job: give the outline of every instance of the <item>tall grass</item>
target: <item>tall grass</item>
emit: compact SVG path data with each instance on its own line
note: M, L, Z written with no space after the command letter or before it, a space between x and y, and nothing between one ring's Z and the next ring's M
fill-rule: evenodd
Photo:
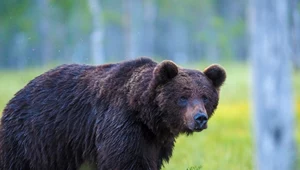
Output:
M183 135L178 138L175 147L172 158L169 163L165 163L164 169L171 170L199 169L204 170L249 170L254 168L254 163L253 158L254 154L253 141L251 106L251 81L249 69L248 65L232 63L224 65L227 72L227 80L221 89L220 98L220 103L215 113L209 122L208 129L200 133L196 133L188 137ZM32 69L23 71L0 71L0 112L4 109L5 105L13 95L33 78L46 70L44 69ZM295 133L299 150L300 148L300 133L296 130L300 129L299 121L300 123L300 72L293 74L294 93L296 116L296 128ZM204 66L195 66L202 70ZM300 160L298 160L298 169L300 169ZM298 151L298 158L300 155Z

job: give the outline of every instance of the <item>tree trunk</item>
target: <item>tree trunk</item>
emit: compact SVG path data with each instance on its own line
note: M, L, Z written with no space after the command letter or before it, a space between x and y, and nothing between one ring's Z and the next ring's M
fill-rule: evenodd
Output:
M38 49L40 52L42 63L43 65L48 64L52 56L51 55L51 43L50 36L51 32L50 25L52 25L48 22L50 22L49 13L50 15L49 9L50 5L48 0L37 0L38 11L38 19L39 17L38 24L39 38L40 46L39 44L40 49Z
M123 6L123 13L124 11L123 17L124 37L125 58L128 59L133 59L142 54L140 54L140 50L142 46L140 39L142 39L142 35L143 35L141 27L142 19L142 2L138 0L123 0L122 4Z
M12 56L15 60L14 63L16 67L16 68L20 70L25 68L27 65L27 52L26 50L28 41L27 43L26 35L22 32L18 32L20 33L16 33L14 37L14 50L12 50Z
M288 0L250 0L250 34L251 44L250 53L252 61L254 89L253 88L254 106L254 126L256 150L256 169L261 170L293 170L296 156L295 153L294 128L294 118L291 77L290 48L288 14Z
M93 30L91 36L91 48L92 60L94 64L103 64L105 61L103 43L103 38L104 32L102 14L101 15L102 10L101 5L98 1L100 0L88 0L89 6L90 11L92 16Z
M294 65L296 69L300 69L300 8L299 10L300 4L300 0L291 0L292 14L292 26L291 30L292 48L292 57Z
M207 15L209 21L207 29L207 34L209 38L209 39L206 44L206 55L205 55L207 60L211 62L218 62L220 59L220 53L221 51L219 47L218 40L218 33L216 29L213 25L211 21L213 21L215 16L216 16L216 12L215 9L210 9L208 14Z
M168 52L168 57L175 61L177 63L186 64L188 61L188 51L189 43L188 34L188 30L185 24L181 21L174 19L170 18L168 31L167 36L167 44L166 44Z
M144 42L145 42L143 51L145 52L145 55L153 56L154 55L155 39L155 22L157 13L157 9L156 5L155 0L145 0L144 3Z

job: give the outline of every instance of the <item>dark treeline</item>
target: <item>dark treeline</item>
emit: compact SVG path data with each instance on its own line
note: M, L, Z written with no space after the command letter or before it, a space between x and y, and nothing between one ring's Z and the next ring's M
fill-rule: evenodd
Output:
M12 0L8 1L0 1L0 68L24 68L30 66L38 66L53 63L90 63L99 64L107 62L134 58L140 56L152 56L158 58L170 59L182 63L203 60L216 62L222 60L229 60L246 61L248 56L247 23L247 1L212 0L88 0ZM299 15L299 9L295 14Z

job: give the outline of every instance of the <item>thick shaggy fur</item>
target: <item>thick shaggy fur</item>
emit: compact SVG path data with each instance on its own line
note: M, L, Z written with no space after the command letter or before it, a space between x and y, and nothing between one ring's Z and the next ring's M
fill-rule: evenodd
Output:
M159 64L147 58L142 58L135 60L119 63L96 66L78 65L62 65L39 76L30 82L12 98L4 110L0 130L0 169L11 170L21 169L26 170L69 170L78 169L85 161L96 165L98 170L106 170L110 169L117 170L126 169L131 170L155 170L161 168L163 161L168 161L172 153L175 139L180 133L192 133L185 123L189 109L182 108L176 105L175 99L183 95L195 96L205 93L209 98L209 104L205 105L205 109L209 118L217 107L219 88L225 79L225 71L218 67L216 72L210 69L208 75L199 71L179 68L174 63L167 61ZM212 80L207 76L212 76Z

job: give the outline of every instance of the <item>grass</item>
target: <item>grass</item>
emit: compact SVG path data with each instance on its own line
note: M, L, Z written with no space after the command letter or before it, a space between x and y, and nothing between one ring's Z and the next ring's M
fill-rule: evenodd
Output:
M208 129L200 133L197 133L191 136L180 136L177 140L172 158L168 164L165 164L164 170L174 170L172 169L185 170L187 169L192 170L228 170L247 170L254 169L253 155L254 156L251 108L251 97L250 92L251 82L249 70L247 65L230 63L224 65L226 69L228 77L224 85L221 90L221 97L219 106L209 123ZM13 95L27 83L31 79L45 71L45 70L32 69L24 71L0 71L0 112L4 109L5 105ZM293 74L294 93L296 116L295 124L297 129L300 129L300 100L300 72ZM297 147L300 148L300 133L295 130L297 142ZM300 169L300 157L298 160L297 169ZM300 154L298 150L298 158Z

